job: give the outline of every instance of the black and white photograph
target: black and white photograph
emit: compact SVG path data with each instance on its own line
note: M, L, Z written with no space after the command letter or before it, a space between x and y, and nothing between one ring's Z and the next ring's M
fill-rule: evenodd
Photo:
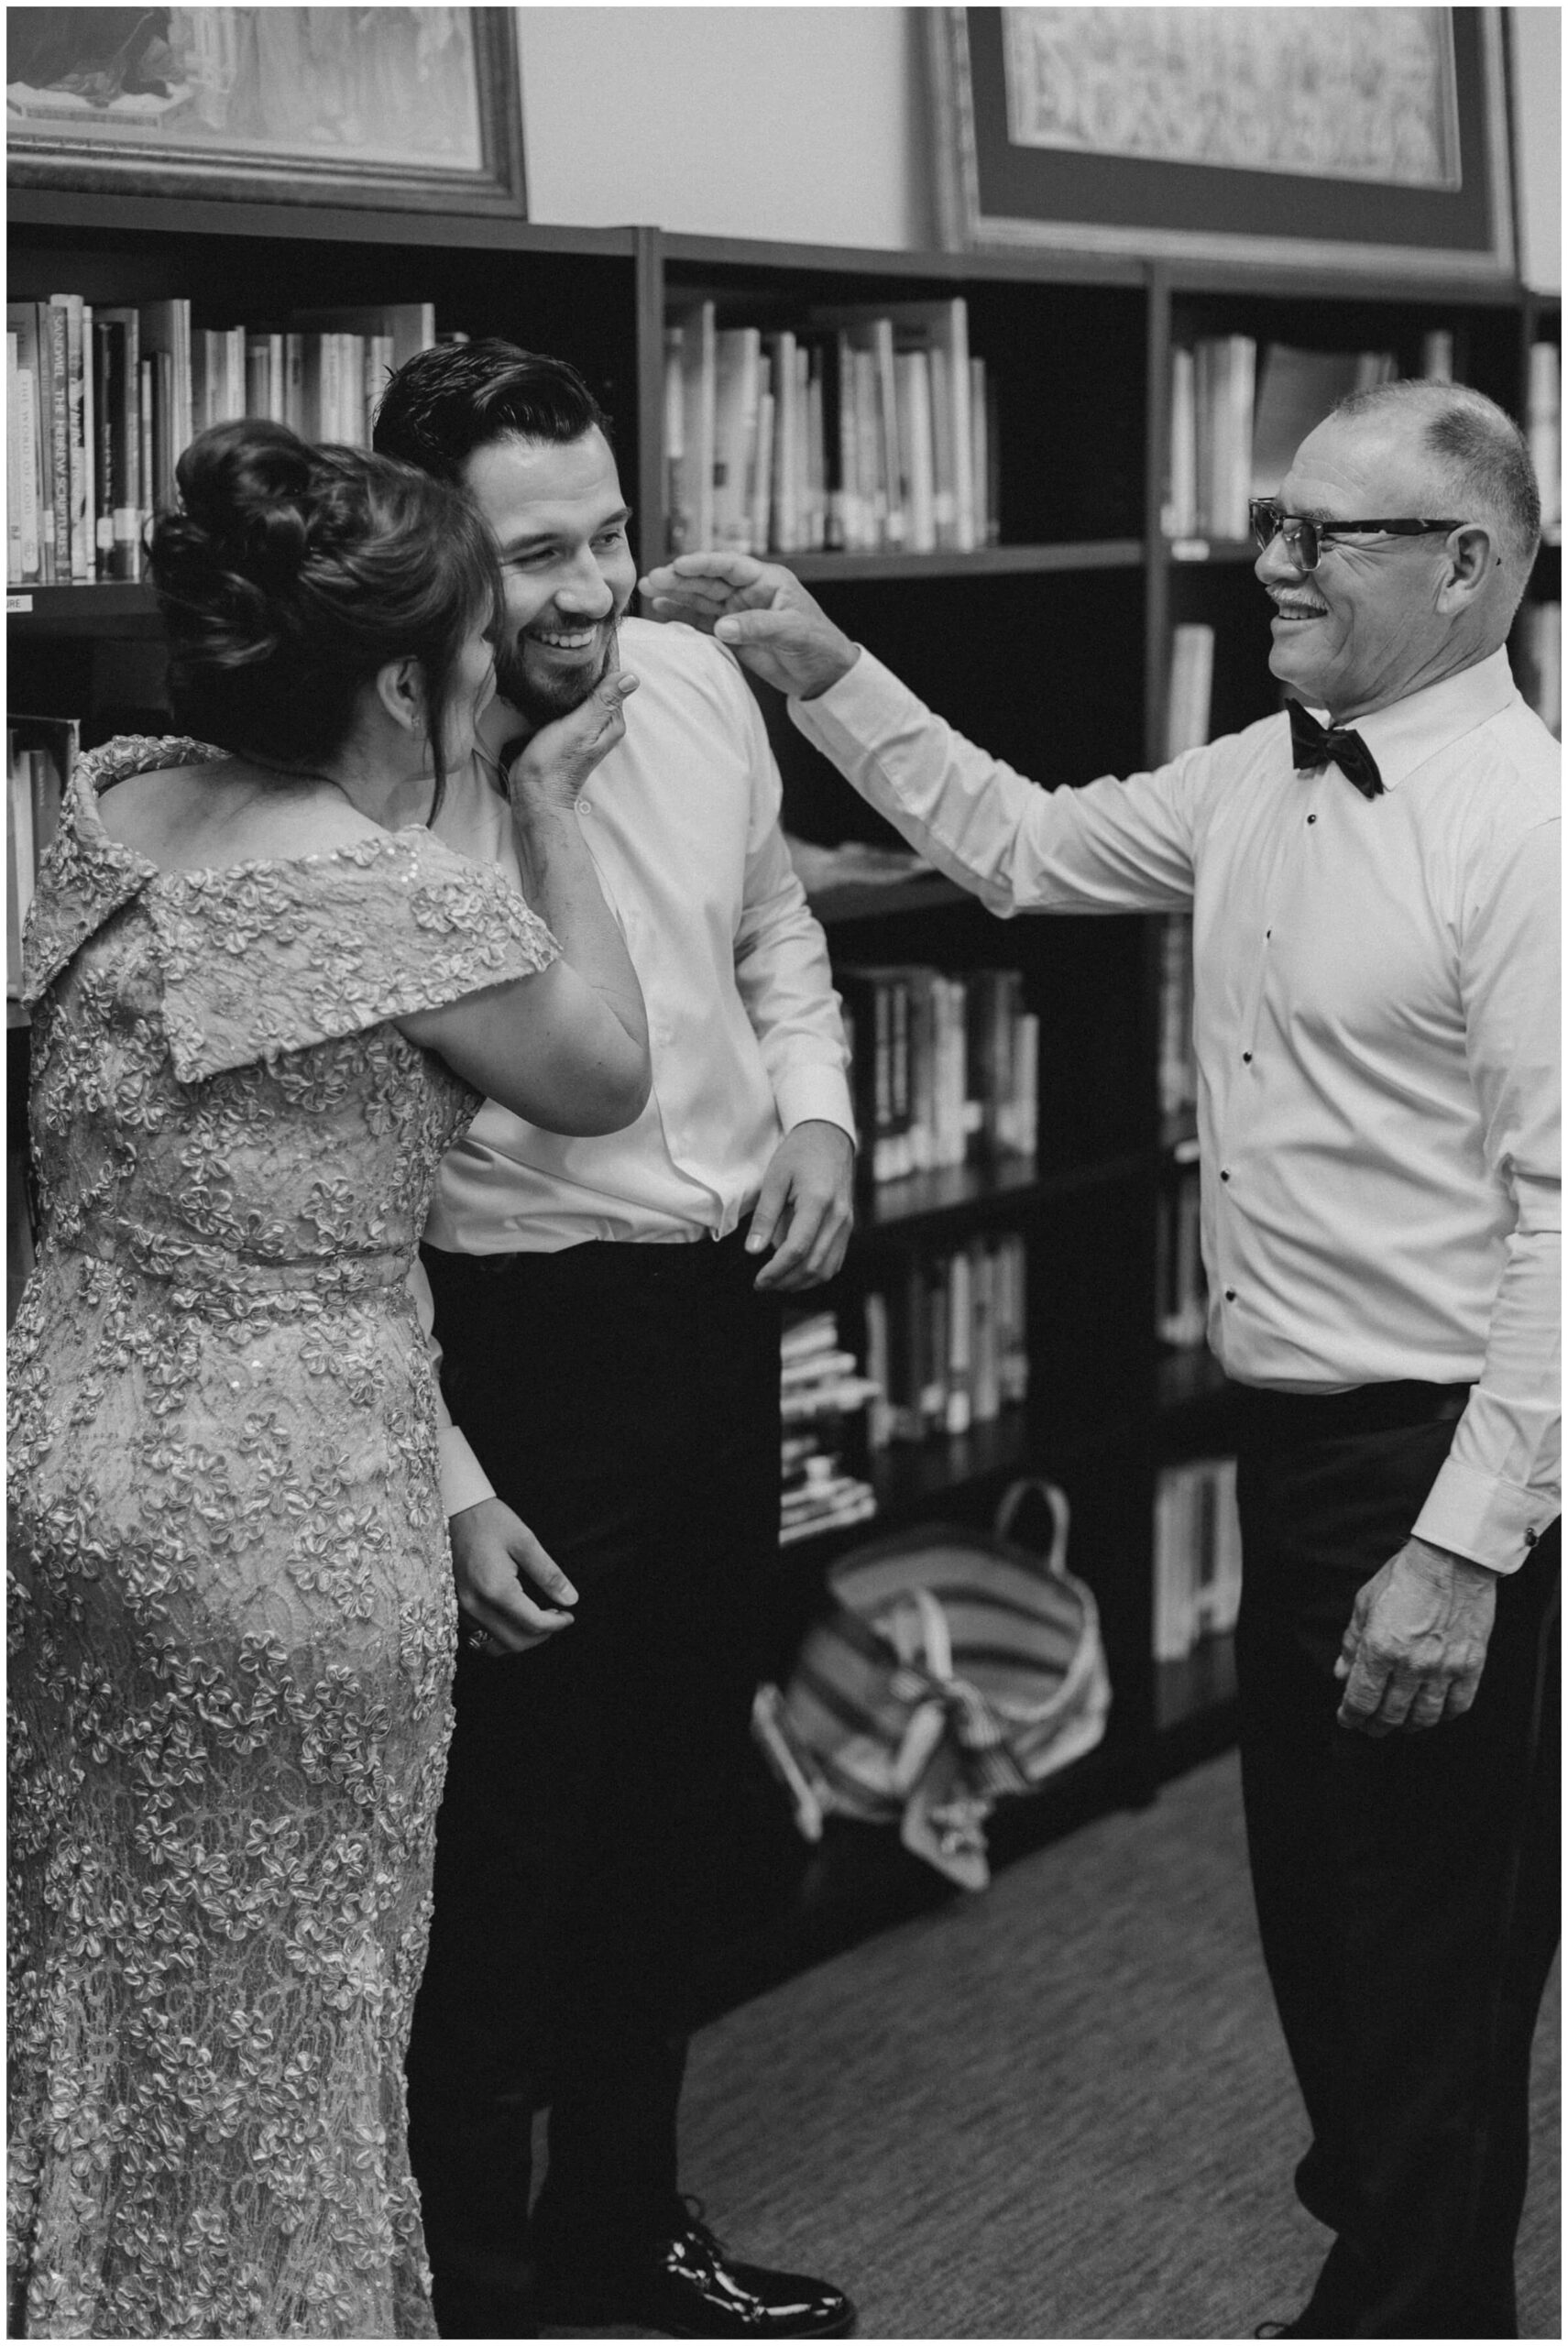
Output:
M1561 12L1546 6L264 5L7 9L7 2337L21 2340L1541 2340L1561 2338Z

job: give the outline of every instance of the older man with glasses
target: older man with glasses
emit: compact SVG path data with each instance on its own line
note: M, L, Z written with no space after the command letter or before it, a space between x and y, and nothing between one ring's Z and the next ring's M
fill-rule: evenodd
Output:
M1301 2200L1336 2236L1304 2311L1259 2335L1492 2338L1518 2335L1512 2255L1527 2177L1529 2047L1558 1934L1554 1622L1558 1570L1558 746L1516 691L1504 644L1540 544L1540 503L1525 442L1501 409L1463 387L1403 381L1354 394L1305 439L1278 495L1252 508L1286 710L1149 773L1043 791L960 738L830 622L788 572L734 554L686 555L644 582L653 613L708 624L761 676L789 693L793 721L907 839L997 912L1192 911L1210 1342L1236 1386L1245 1584L1238 1639L1244 1790L1262 1944L1313 2134L1296 2177Z

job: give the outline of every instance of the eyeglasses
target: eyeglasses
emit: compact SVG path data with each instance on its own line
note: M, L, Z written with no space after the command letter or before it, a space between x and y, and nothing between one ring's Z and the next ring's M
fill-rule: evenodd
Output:
M1343 536L1371 532L1402 536L1448 532L1464 525L1457 520L1403 518L1321 521L1285 514L1274 499L1252 499L1248 508L1252 531L1260 548L1266 549L1277 534L1283 536L1291 563L1305 573L1314 571L1327 543Z

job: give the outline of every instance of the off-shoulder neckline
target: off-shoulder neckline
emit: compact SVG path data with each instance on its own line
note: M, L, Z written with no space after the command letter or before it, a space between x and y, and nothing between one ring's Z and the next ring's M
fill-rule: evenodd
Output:
M230 863L169 870L106 831L97 802L105 789L141 773L170 769L155 764L133 766L122 772L101 769L91 762L95 752L83 757L73 779L77 804L89 817L89 843L105 859L150 876L148 884L159 887L238 878L256 873L301 869L348 860L362 863L367 848L373 858L401 842L419 836L440 844L428 824L411 825L395 830L377 829L342 846L293 856L251 857ZM201 763L197 758L182 757L170 765ZM178 745L183 751L203 746L182 739Z

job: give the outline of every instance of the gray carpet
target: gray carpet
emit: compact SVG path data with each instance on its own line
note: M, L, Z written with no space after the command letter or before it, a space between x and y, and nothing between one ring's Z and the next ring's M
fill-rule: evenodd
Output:
M1305 2132L1261 1966L1247 1893L1236 1769L1229 1757L1179 1780L1146 1812L1111 1816L1003 1872L986 1894L888 1933L730 2014L696 2040L684 2110L684 2174L718 2231L746 2257L832 2275L859 2299L861 2336L884 2339L1248 2338L1258 2320L1299 2311L1327 2242L1289 2190ZM1536 2165L1519 2262L1523 2335L1558 2338L1558 1992L1555 1981L1537 2044Z

